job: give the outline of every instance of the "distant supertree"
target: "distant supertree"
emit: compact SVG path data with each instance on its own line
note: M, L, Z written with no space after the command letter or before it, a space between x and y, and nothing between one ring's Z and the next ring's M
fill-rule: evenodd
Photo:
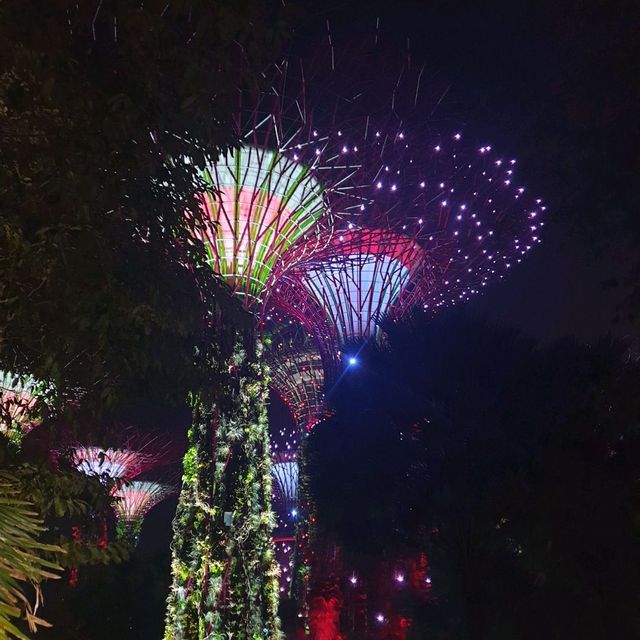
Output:
M134 547L137 543L144 517L156 505L170 495L176 493L176 489L173 485L153 480L135 480L122 483L112 491L114 499L114 509L118 523L116 529L117 538L127 542Z
M282 504L285 512L295 517L297 508L298 470L297 456L295 452L290 453L282 452L273 455L273 463L272 470L273 476L276 481L276 491L277 501Z
M47 385L29 376L21 376L8 372L0 371L0 432L18 445L23 436L30 431L42 421L42 403L47 390Z
M85 475L114 480L130 480L153 468L169 462L171 457L171 448L170 441L163 437L153 434L147 434L132 428L126 428L121 431L116 430L112 438L118 443L110 446L71 444L58 451L58 455L65 457L74 468Z
M299 433L304 433L329 414L325 401L324 388L324 366L321 352L312 336L301 325L282 325L271 332L271 343L266 356L270 371L270 385L279 394L294 416Z

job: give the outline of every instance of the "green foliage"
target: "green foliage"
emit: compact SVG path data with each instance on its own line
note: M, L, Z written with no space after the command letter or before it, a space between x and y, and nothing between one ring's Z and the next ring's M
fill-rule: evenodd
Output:
M214 309L226 304L223 289L204 261L205 252L191 233L198 216L198 168L235 143L232 124L238 83L256 87L261 71L277 52L283 29L279 10L260 0L172 3L162 1L86 4L65 0L44 6L39 0L8 0L0 6L0 361L3 368L52 381L63 398L83 388L83 404L96 412L127 402L133 394L183 401L187 391L208 383Z
M47 559L47 555L59 559L64 552L59 546L42 543L40 537L44 530L43 522L31 503L22 498L20 481L7 472L1 472L0 477L0 635L18 638L24 640L29 639L15 624L16 619L25 620L30 630L35 631L38 626L47 626L46 622L37 616L41 598L40 583L45 579L58 577L56 572L61 568L56 562ZM26 583L35 591L35 603L31 602L23 590Z
M267 380L259 346L256 354L248 355L245 350L246 341L251 348L251 339L233 332L236 336L234 349L220 365L221 371L227 371L227 384L217 393L193 398L193 424L189 434L189 448L185 456L183 482L174 524L172 569L173 583L169 598L165 632L165 640L227 640L233 638L279 638L277 567L271 541L274 517L270 509L271 485L271 465L266 414L268 394ZM231 517L231 523L225 521L225 513Z

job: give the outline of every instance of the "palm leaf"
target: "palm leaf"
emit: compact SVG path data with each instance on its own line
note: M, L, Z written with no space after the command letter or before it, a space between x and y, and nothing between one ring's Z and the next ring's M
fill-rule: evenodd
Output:
M45 530L42 520L29 502L21 499L19 485L14 477L5 472L0 474L0 637L12 637L22 640L29 640L15 624L19 620L25 620L32 633L39 626L49 626L36 615L41 599L40 583L45 579L58 577L56 572L61 569L57 564L44 558L42 554L58 554L63 552L60 547L39 542L39 536ZM27 585L34 591L34 602L23 592Z

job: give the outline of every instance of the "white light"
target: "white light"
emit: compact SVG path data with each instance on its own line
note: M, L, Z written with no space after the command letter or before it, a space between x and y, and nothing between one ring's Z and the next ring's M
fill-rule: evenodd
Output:
M348 362L349 366L354 366L358 363L357 358L352 356L348 358Z

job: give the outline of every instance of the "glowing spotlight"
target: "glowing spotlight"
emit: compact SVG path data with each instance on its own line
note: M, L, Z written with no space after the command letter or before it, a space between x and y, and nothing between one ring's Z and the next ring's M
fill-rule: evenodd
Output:
M356 366L358 363L358 361L356 357L352 356L348 358L348 365L351 366Z

